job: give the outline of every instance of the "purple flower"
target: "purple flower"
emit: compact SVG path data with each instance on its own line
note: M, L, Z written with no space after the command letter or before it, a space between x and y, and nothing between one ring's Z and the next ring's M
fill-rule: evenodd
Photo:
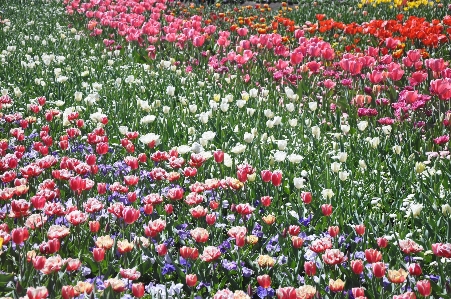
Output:
M312 218L312 217L311 213L307 218L301 218L299 219L299 223L306 227L309 226L310 223Z
M246 267L242 267L242 272L244 277L250 277L252 276L254 272L253 270Z
M220 249L221 253L224 253L228 251L231 247L230 242L229 244L228 240L226 240L217 247Z
M225 258L222 262L222 266L227 270L229 271L234 270L238 269L237 268L237 266L236 262L230 261L230 262L226 259Z
M260 238L264 237L263 236L262 227L259 223L255 223L254 227L252 231L252 235L254 235Z
M174 272L176 269L172 264L166 263L165 263L164 267L162 269L162 274L164 275Z

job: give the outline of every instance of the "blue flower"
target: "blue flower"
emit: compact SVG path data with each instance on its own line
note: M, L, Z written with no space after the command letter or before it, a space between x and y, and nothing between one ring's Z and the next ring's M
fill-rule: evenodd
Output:
M162 274L164 275L174 272L176 269L172 264L166 263L163 268L162 270Z
M243 276L246 277L250 277L252 276L254 272L253 270L246 267L242 267Z

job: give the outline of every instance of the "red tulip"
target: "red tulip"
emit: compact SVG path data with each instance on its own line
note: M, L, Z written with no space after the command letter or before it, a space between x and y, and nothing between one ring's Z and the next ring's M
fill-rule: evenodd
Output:
M321 205L321 208L323 215L327 217L331 215L333 210L333 209L332 205L328 204L325 204Z
M16 244L20 244L27 240L29 236L29 234L27 228L16 228L18 229L13 229L11 233L11 237L12 241Z
M220 151L222 150L218 150L213 153L214 159L216 163L223 163L224 159L224 152Z
M165 212L169 215L173 213L173 205L171 204L166 204L164 208L165 208Z
M373 263L372 266L373 273L375 277L380 278L385 276L386 268L384 263L382 262L375 262L377 263Z
M96 262L100 262L104 260L105 256L105 249L103 248L94 248L93 251L93 257Z
M132 224L139 218L140 214L139 210L134 209L133 207L128 206L124 208L122 212L122 216L126 224Z
M66 285L68 286L63 286L62 289L61 294L62 292L62 298L65 299L70 299L74 297L75 297L75 291L73 287L74 286Z
M144 213L147 215L149 215L153 213L153 205L151 204L145 204L143 208L144 208Z
M272 177L272 172L269 170L264 170L262 171L261 172L261 176L263 181L266 182L270 182Z
M300 227L297 225L290 225L288 229L288 233L292 236L298 236L300 233Z
M187 275L186 276L186 282L187 286L192 287L194 287L197 283L197 275L195 274L189 274Z
M48 295L48 291L46 287L41 287L33 288L35 287L31 287L27 288L27 295L28 299L42 299L47 297Z
M46 261L46 257L42 256L37 256L32 259L33 267L38 271L43 269L45 265Z
M143 297L145 292L145 288L143 283L133 283L132 286L132 293L135 297L139 298Z
M297 249L301 248L303 246L304 240L301 238L297 236L293 236L291 237L292 245L293 247Z
M302 192L301 195L302 201L306 204L310 204L312 200L312 196L311 192Z
M109 147L107 142L101 142L96 145L96 153L100 155L106 155L104 154L108 153Z
M271 284L271 279L269 275L265 274L265 275L258 276L257 279L258 284L263 288L269 288Z
M337 236L339 233L339 227L337 226L330 226L328 229L328 231L329 235L333 238Z
M414 276L418 276L422 274L422 270L421 266L417 263L411 263L408 268L409 274Z
M419 293L423 296L427 297L428 296L431 294L431 285L429 280L419 280L416 285Z
M269 196L263 196L262 198L261 196L261 201L263 206L266 207L270 206L272 198Z
M357 234L361 236L364 235L365 231L365 226L362 224L358 225L357 225L354 227Z
M162 243L164 244L160 244L156 246L156 250L158 254L158 255L163 256L167 254L168 249L166 245L166 244Z
M277 187L278 186L280 186L282 182L282 172L279 170L277 170L272 173L271 180L272 184Z
M360 287L358 288L352 288L352 290L351 290L354 297L356 298L360 297L364 297L365 296L364 292L364 288Z
M276 290L276 295L278 299L297 299L297 295L296 290L294 287L283 287L285 288L280 288Z
M368 263L374 263L378 262L382 260L382 253L375 249L366 249L365 252L365 257Z
M89 228L92 234L93 233L97 233L99 231L100 227L100 222L96 221L90 221L89 224Z
M377 243L380 248L386 248L388 245L388 240L384 237L380 237L382 238L377 238Z
M214 214L207 214L206 217L206 221L209 226L210 224L210 226L215 224L216 220L216 214L212 213Z
M306 261L304 265L305 274L309 276L314 276L316 273L316 266L315 262L311 261Z
M363 271L364 267L363 262L362 260L352 260L350 264L353 272L354 273L358 275L360 275Z

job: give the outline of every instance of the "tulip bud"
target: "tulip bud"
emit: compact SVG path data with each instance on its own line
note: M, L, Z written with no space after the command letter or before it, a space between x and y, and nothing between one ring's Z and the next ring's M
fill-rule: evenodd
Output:
M409 274L414 276L418 276L422 274L422 270L420 265L417 263L411 263L408 268Z
M333 238L337 236L339 233L339 227L337 226L330 226L328 229L328 231L329 235Z
M306 261L304 265L305 274L309 276L314 276L316 273L316 266L315 262L310 261Z
M364 267L363 262L362 260L354 260L352 261L351 262L351 268L354 274L360 275L363 271Z
M327 217L331 215L333 210L333 209L332 205L328 204L323 204L321 207L321 208L323 215Z
M190 275L186 275L186 282L187 286L192 287L194 287L197 283L197 275L195 274L188 274Z
M92 234L93 232L94 234L98 232L100 228L100 223L97 221L90 221L89 224L89 228Z
M310 204L312 200L312 196L311 192L302 192L301 195L302 201L306 204Z
M168 250L166 244L162 243L164 244L160 244L156 246L156 250L158 254L158 255L162 256L166 255Z
M144 296L145 288L143 283L133 283L132 286L132 293L134 297L140 298Z
M388 240L384 237L380 237L382 238L377 238L377 243L380 248L386 248L388 245Z
M173 205L171 204L166 204L165 207L165 212L169 215L173 213Z
M365 231L365 227L362 223L361 225L357 225L354 227L357 234L361 236L364 235Z
M372 266L373 273L376 278L381 278L386 275L385 274L386 270L385 265L383 262L376 262L378 263L373 263Z
M216 214L212 213L214 214L207 214L206 217L206 221L209 226L210 224L210 226L215 224L216 220Z
M431 285L429 280L419 280L416 285L419 293L423 296L429 296L431 293Z
M93 251L93 257L96 262L100 262L104 260L105 256L105 250L102 248L94 248Z

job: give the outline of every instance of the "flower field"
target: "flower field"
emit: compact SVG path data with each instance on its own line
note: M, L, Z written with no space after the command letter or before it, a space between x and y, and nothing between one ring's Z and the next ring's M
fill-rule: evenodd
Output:
M301 1L294 5L208 5L160 0L10 0L0 5L0 295L6 298L234 298L318 299L323 298L378 299L451 298L451 167L449 146L451 125L451 7L438 1L365 0L329 1Z

